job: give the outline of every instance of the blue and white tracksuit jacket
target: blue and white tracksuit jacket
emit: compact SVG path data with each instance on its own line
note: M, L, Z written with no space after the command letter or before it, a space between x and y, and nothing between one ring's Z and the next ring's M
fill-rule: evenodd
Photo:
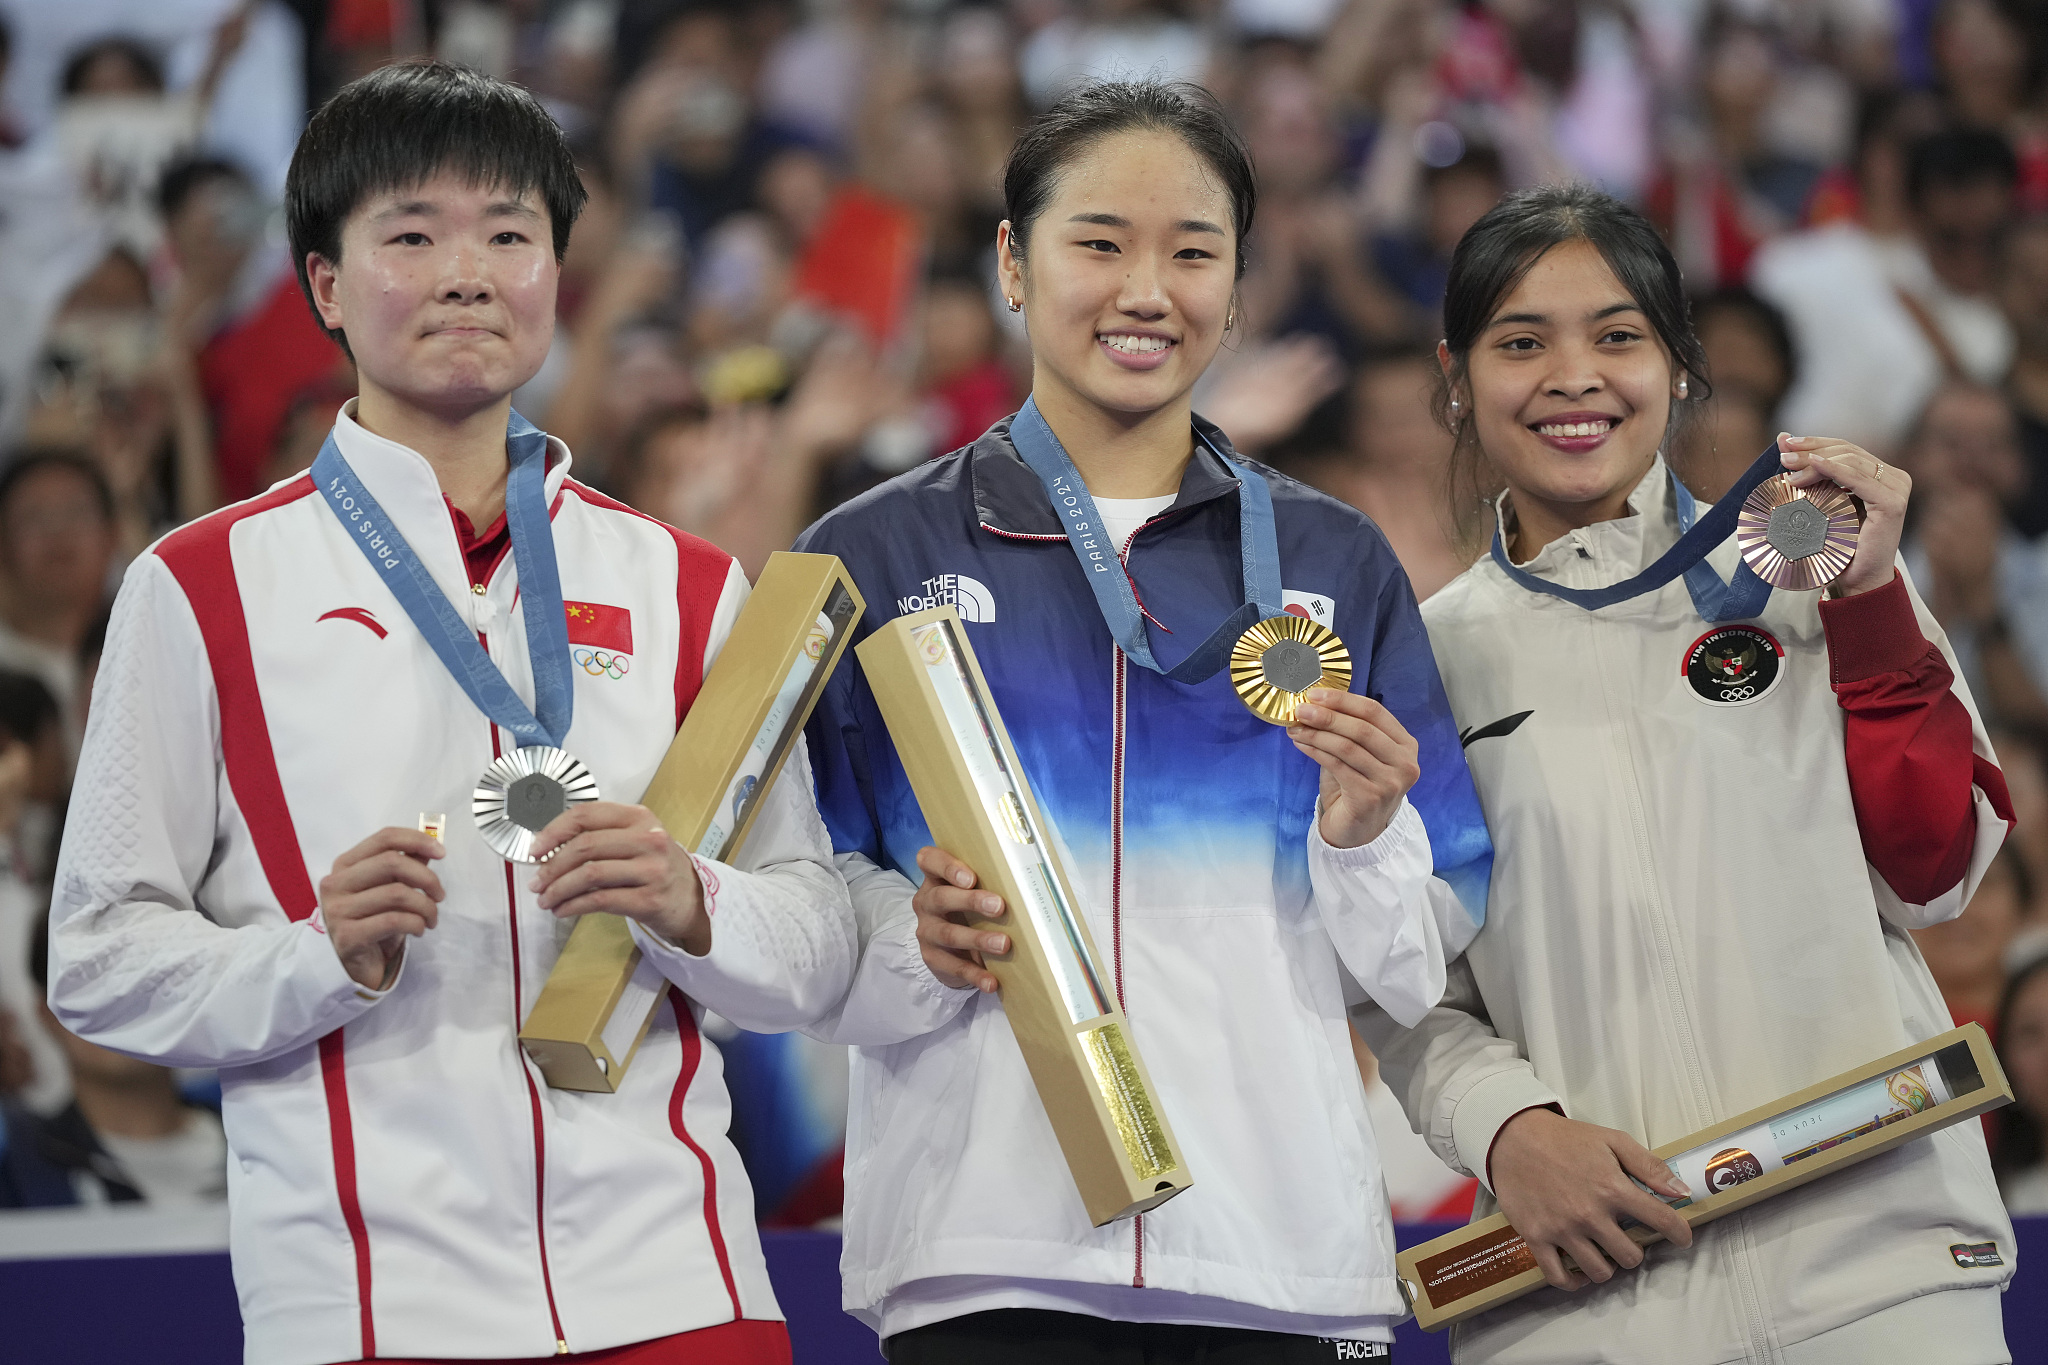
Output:
M861 637L905 612L956 605L1039 802L1063 838L1084 908L1193 1179L1193 1188L1148 1215L1091 1228L996 997L943 986L921 962L910 904L928 829L851 650L828 685L808 729L821 809L857 907L863 955L847 1000L815 1033L855 1045L848 1138L844 1304L886 1334L987 1307L1054 1307L1112 1317L1373 1337L1403 1313L1388 1206L1345 1016L1346 1001L1368 996L1397 1019L1419 1019L1442 994L1446 969L1482 921L1492 850L1410 585L1383 537L1360 513L1258 465L1272 490L1286 603L1335 628L1354 658L1354 689L1380 699L1420 742L1421 777L1386 833L1361 849L1332 850L1313 829L1320 769L1239 702L1224 672L1187 686L1130 663L1111 637L1042 486L1016 453L1004 421L969 447L895 479L829 514L797 546L841 557L867 599ZM1124 551L1157 660L1170 669L1243 601L1236 478L1198 443L1174 504L1133 533Z

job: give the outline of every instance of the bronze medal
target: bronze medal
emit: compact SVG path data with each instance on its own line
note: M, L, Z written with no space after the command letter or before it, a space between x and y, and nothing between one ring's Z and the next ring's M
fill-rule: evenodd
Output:
M1349 691L1352 674L1351 658L1336 633L1302 616L1283 614L1257 622L1243 633L1233 648L1228 665L1232 684L1244 704L1261 719L1279 726L1291 725L1306 692L1318 686L1337 691Z
M1737 522L1736 539L1741 555L1755 575L1776 588L1803 592L1821 588L1841 575L1854 557L1863 515L1854 498L1840 486L1826 479L1806 488L1793 487L1787 475L1778 474L1758 485L1743 503Z

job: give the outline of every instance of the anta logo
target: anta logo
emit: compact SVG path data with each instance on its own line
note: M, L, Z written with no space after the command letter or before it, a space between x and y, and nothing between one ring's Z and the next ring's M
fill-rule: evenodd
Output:
M954 606L963 621L973 623L993 623L996 618L996 606L993 594L984 584L969 576L956 574L942 574L922 581L922 592L900 597L897 601L899 616L942 606Z
M380 639L387 638L388 632L369 609L359 607L345 607L328 611L317 618L318 621L337 620L353 621L363 626L372 632Z

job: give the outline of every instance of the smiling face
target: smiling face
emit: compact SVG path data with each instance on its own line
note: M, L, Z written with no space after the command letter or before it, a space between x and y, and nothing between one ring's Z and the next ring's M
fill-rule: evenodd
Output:
M559 273L547 210L536 192L513 196L500 187L474 186L445 172L415 186L370 196L351 213L343 227L339 262L310 257L307 277L324 325L345 332L366 393L372 386L413 407L446 417L485 408L503 399L537 372L552 340Z
M1506 480L1518 511L1541 506L1568 524L1582 525L1620 515L1628 494L1646 473L1665 435L1676 379L1671 357L1637 304L1593 245L1580 239L1546 250L1498 306L1470 350L1461 402L1469 403L1481 446Z
M1063 167L1048 205L1030 227L1026 259L1017 261L1008 222L999 233L999 270L1005 295L1023 303L1034 357L1034 392L1043 399L1074 400L1135 420L1185 399L1222 342L1235 284L1236 240L1230 198L1222 182L1182 138L1170 132L1139 130L1104 136Z

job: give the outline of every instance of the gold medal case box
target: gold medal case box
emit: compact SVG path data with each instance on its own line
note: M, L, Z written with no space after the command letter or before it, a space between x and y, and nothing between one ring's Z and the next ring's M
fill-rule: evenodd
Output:
M1653 1149L1694 1193L1687 1201L1668 1201L1686 1222L1695 1227L2010 1102L2014 1097L1983 1027L1972 1023L1886 1056L1711 1127ZM1499 1213L1398 1254L1398 1272L1420 1327L1433 1332L1542 1287L1546 1283L1529 1247ZM1628 1236L1646 1246L1663 1239L1644 1226L1629 1223ZM1980 1248L1959 1244L1951 1248L1960 1264L1974 1264Z
M858 645L856 652L936 845L964 861L1009 908L1006 917L972 923L1008 935L1011 951L985 958L1001 985L1000 1000L1092 1224L1098 1226L1154 1208L1190 1186L1190 1177L1092 940L1052 827L1036 802L958 616L949 605L899 617Z
M677 842L702 858L730 862L740 849L763 796L771 788L865 607L842 562L830 555L778 553L771 557L641 800ZM616 1092L669 984L638 949L624 917L592 913L576 924L521 1030L520 1041L552 1089Z

